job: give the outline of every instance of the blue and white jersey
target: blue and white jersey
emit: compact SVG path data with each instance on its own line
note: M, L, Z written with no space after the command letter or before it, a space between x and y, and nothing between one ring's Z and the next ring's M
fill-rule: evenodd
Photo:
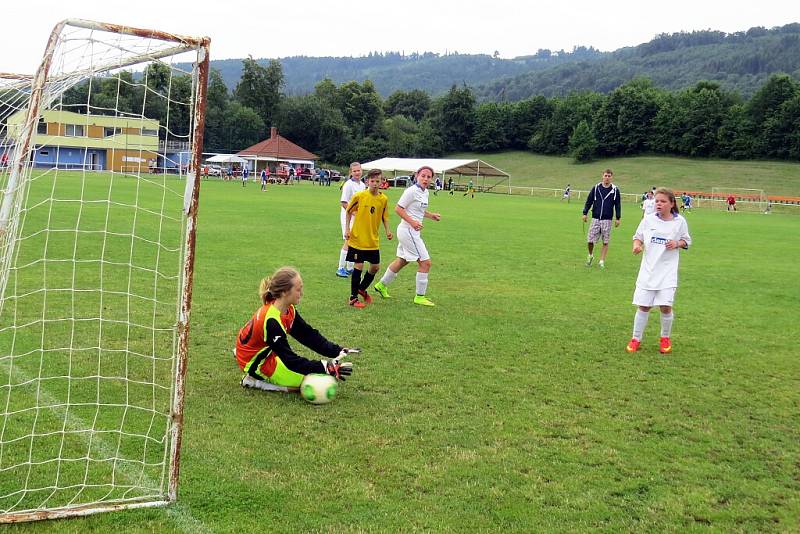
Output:
M396 204L403 208L411 218L422 223L426 210L427 212L429 194L428 190L421 188L418 184L414 184L405 190ZM410 228L410 225L402 218L398 228L405 226Z
M668 221L662 220L658 214L654 213L646 216L642 219L633 237L634 240L640 240L643 244L642 260L636 283L636 288L651 290L657 290L677 287L678 280L679 248L668 250L665 245L669 240L678 241L682 239L686 242L687 246L691 246L691 237L688 230L688 225L685 218L679 215L674 215L672 220Z

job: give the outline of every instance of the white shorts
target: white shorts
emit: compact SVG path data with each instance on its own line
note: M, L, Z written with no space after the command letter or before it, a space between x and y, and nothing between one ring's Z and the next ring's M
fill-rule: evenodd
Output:
M342 208L340 211L340 221L342 236L343 240L346 240L345 233L346 215L346 211ZM352 229L353 224L355 220L355 216L354 215L351 219L350 228Z
M396 256L401 258L409 262L414 261L424 261L430 259L430 257L420 232L412 229L404 224L397 226L397 233L398 243Z
M651 307L656 306L673 306L674 298L676 291L675 287L656 290L641 289L637 287L635 290L632 304L639 306Z

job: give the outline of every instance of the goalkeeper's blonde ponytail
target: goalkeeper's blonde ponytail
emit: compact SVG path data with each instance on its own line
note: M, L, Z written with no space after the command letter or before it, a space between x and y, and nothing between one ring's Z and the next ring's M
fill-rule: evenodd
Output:
M294 283L295 278L299 275L298 271L292 267L281 267L270 277L266 277L260 282L259 289L259 296L262 302L266 304L273 301L291 289Z

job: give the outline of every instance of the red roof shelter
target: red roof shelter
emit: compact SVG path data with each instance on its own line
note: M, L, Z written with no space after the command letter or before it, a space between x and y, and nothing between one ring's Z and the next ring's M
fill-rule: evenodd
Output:
M255 170L257 171L268 165L273 172L279 163L290 164L296 168L309 168L314 166L314 162L319 159L317 155L299 146L278 134L277 127L271 127L269 138L258 143L237 153L241 157L255 162ZM259 162L266 162L260 166Z

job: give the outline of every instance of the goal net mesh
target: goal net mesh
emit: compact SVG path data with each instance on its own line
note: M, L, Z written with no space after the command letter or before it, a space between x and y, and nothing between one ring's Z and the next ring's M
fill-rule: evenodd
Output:
M730 195L734 197L737 210L752 211L763 211L767 208L768 202L768 198L763 189L727 187L712 187L712 200L718 203L721 209L728 209L728 204L727 200Z
M0 136L2 204L0 211L0 522L84 514L122 507L162 504L174 499L188 318L197 180L186 173L200 151L203 96L207 70L207 41L71 19L56 26L36 76L0 75Z

